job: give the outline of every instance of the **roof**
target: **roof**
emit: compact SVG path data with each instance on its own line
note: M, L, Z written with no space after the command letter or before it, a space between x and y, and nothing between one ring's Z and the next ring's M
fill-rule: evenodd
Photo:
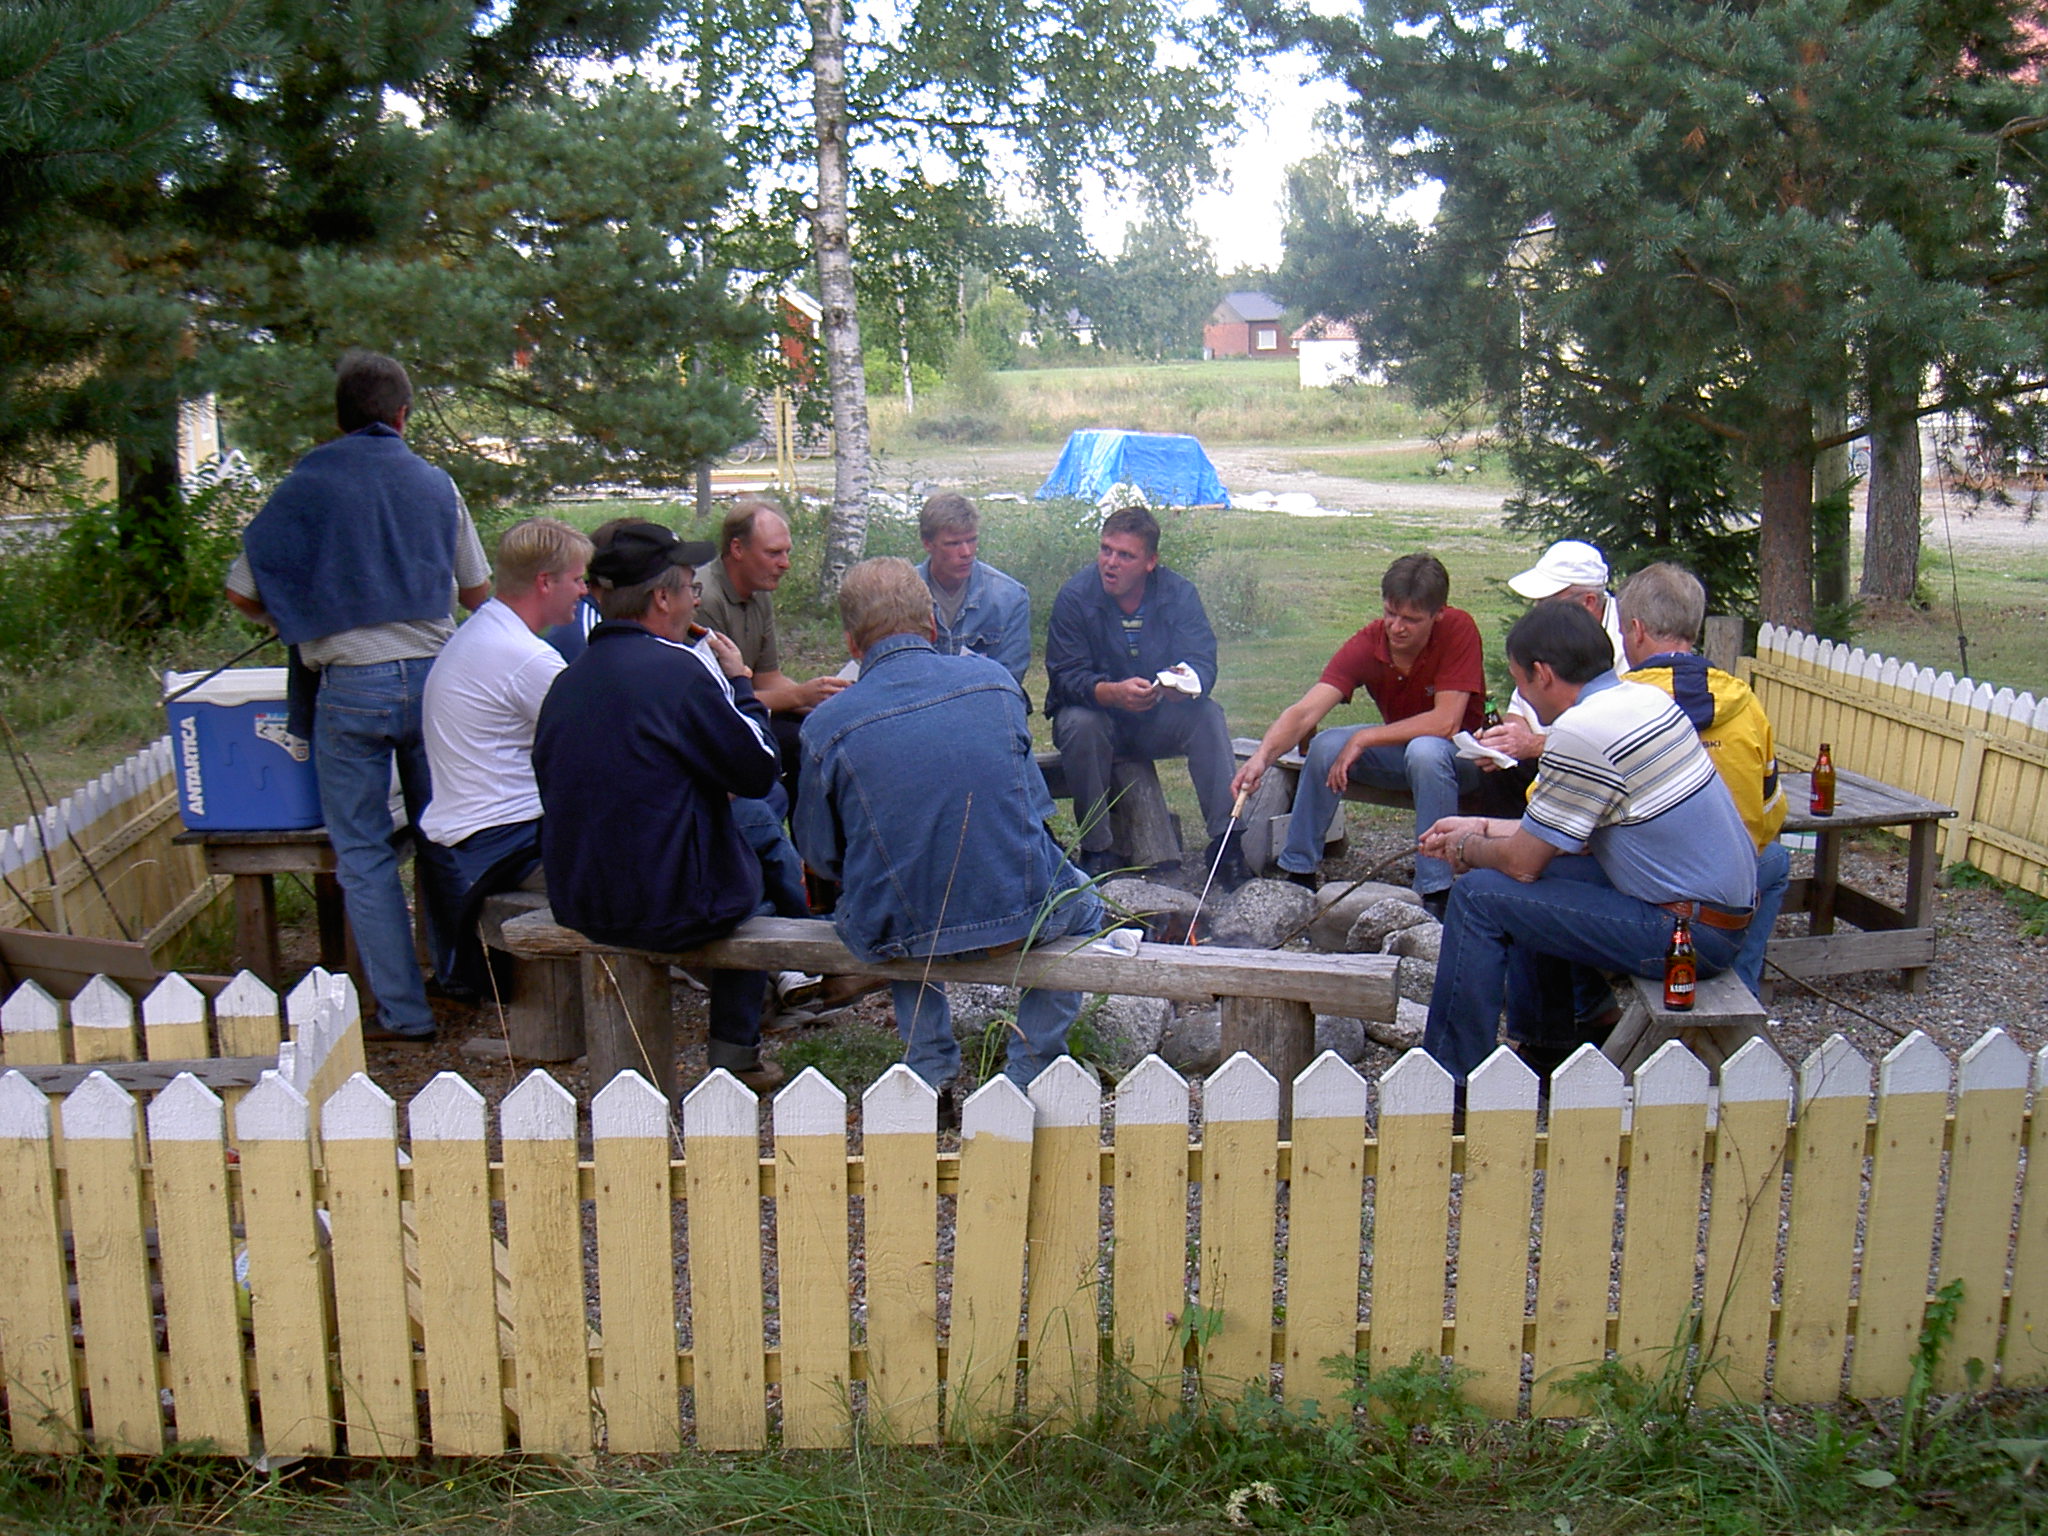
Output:
M1347 321L1331 319L1325 316L1317 316L1294 330L1291 339L1296 342L1322 340L1356 342L1358 338L1352 326Z
M1284 307L1264 292L1247 291L1227 293L1217 307L1218 315L1227 320L1232 317L1243 322L1277 321L1284 316ZM1230 316L1222 316L1221 311L1231 311Z

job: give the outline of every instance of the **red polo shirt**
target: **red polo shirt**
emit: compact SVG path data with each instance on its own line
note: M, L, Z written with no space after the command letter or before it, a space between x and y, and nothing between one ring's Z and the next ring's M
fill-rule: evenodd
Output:
M1486 686L1480 635L1474 619L1463 610L1447 606L1438 616L1429 637L1411 670L1404 674L1393 667L1383 618L1366 625L1341 647L1323 671L1320 681L1341 691L1347 704L1362 685L1388 724L1431 710L1438 688L1468 694L1461 728L1477 732L1483 725Z

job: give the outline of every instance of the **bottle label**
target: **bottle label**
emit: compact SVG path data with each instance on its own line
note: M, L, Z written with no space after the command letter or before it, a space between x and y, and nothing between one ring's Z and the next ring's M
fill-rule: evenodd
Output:
M1696 970L1690 963L1678 962L1667 966L1665 982L1665 1008L1674 1011L1690 1009L1693 1005L1696 988Z

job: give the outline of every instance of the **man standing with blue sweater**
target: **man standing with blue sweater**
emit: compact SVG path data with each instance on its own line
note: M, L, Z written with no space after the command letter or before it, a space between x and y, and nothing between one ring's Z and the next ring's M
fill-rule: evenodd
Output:
M414 830L432 797L421 715L426 679L435 657L454 631L453 604L476 610L489 595L489 565L460 495L447 473L415 455L402 440L413 392L403 365L381 354L351 350L336 367L336 412L342 435L311 450L279 485L244 534L244 550L226 577L229 601L246 616L274 626L301 666L318 673L312 741L322 807L349 918L378 1013L365 1038L416 1043L433 1041L434 1025L416 958L387 803L394 764ZM453 881L444 850L415 836L436 962L450 954Z

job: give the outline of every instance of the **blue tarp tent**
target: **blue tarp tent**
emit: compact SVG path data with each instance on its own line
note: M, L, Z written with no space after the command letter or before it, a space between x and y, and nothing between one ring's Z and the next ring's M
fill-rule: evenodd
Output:
M1073 431L1055 468L1037 494L1038 500L1066 496L1097 500L1114 485L1123 481L1139 486L1152 503L1173 506L1229 505L1229 497L1197 438L1180 434L1156 434L1104 429Z

